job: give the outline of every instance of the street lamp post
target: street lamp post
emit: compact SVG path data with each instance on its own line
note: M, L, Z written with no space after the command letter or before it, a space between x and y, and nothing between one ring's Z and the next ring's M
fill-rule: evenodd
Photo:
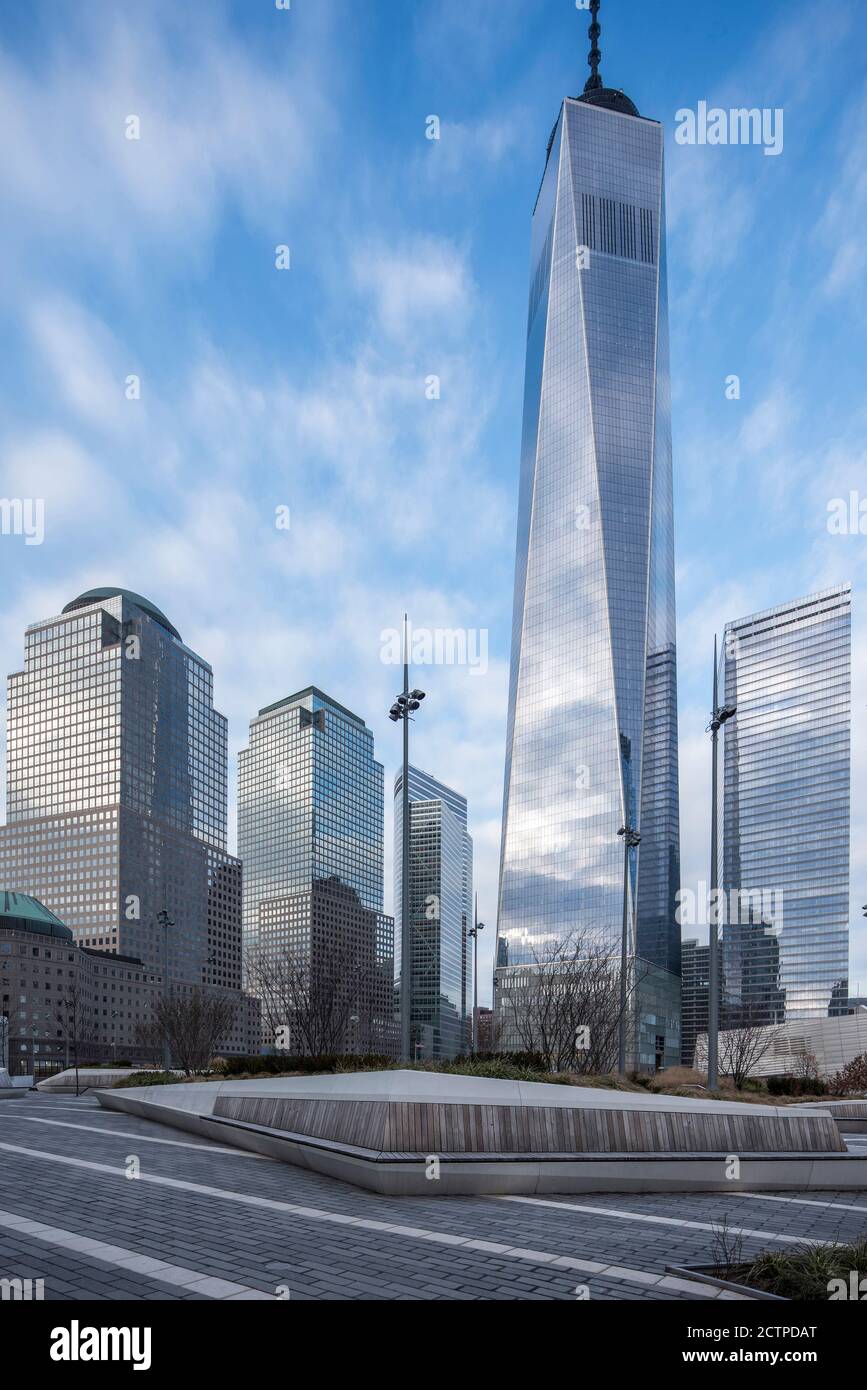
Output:
M618 1038L618 1071L621 1076L626 1075L627 1038L627 979L629 948L629 851L638 847L642 838L627 818L627 823L618 830L618 835L623 837L624 849L623 905L621 947L620 980L620 1008Z
M163 996L167 999L168 981L168 928L175 925L174 921L169 918L168 910L164 909L157 913L157 921L163 929ZM163 1033L163 1070L167 1073L171 1071L171 1049L168 1031L165 1025L165 1017L164 1015Z
M709 912L709 931L708 974L707 1087L709 1091L716 1090L718 1086L719 982L719 940L717 926L718 834L718 731L736 712L736 705L718 705L718 663L717 640L715 635L713 667L713 706L710 720L706 731L711 733L712 752L711 823L711 850Z
M473 941L473 972L474 976L472 1030L472 1052L474 1056L477 1052L478 1002L478 933L483 930L485 924L478 921L478 895L475 894L474 925L468 930L468 935Z
M411 713L418 709L426 693L409 687L409 671L407 629L407 617L405 613L403 641L403 690L397 697L389 712L389 718L394 722L403 721L402 822L401 869L401 970L400 995L401 1060L411 1061L411 957L409 907L409 794L408 785L409 763L409 724Z

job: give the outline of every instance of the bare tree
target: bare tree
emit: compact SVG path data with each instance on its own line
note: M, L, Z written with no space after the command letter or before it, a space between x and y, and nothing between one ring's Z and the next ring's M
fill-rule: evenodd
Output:
M792 1060L792 1075L804 1082L813 1082L819 1080L819 1070L817 1058L814 1053L805 1051L794 1056Z
M719 1073L731 1077L736 1089L742 1089L744 1082L761 1061L777 1044L782 1030L759 1022L744 1021L739 1027L720 1031L718 1038Z
M238 1006L230 999L216 994L200 986L174 987L156 1001L153 1007L150 1022L139 1029L140 1041L151 1046L168 1041L173 1063L189 1075L206 1071L218 1044L232 1028Z
M620 991L620 958L612 956L592 931L574 932L563 941L552 942L541 956L532 948L532 961L500 976L498 998L503 1017L501 1046L542 1054L549 1070L596 1074L612 1071L617 1065L621 1010ZM628 973L626 995L628 1045L634 1038L634 992L647 967L633 959Z
M287 1045L293 1052L315 1055L346 1052L366 1054L389 1052L389 1033L392 1029L393 985L385 976L383 966L372 959L371 952L342 939L336 942L318 941L315 951L265 948L250 951L246 962L247 988L260 999L266 1036L276 1041L282 1030L288 1029Z
M711 1223L712 1237L711 1245L712 1255L712 1264L718 1274L728 1277L741 1265L743 1257L742 1253L743 1239L739 1232L729 1227L727 1214L723 1214L722 1219Z
M96 1036L95 1022L80 979L77 975L66 983L63 995L56 999L53 1012L65 1045L65 1065L69 1068L71 1055L76 1077L76 1096L79 1092L79 1067L82 1052L92 1052Z

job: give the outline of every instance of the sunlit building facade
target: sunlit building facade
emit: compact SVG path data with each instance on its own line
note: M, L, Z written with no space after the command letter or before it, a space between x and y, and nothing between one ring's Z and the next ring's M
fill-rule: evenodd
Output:
M627 821L641 832L641 847L632 859L629 893L636 955L676 977L680 969L680 935L675 915L679 873L679 833L673 518L662 126L641 116L626 95L596 81L579 99L565 99L553 132L533 222L498 924L511 967L544 959L554 943L588 938L620 950L624 852L617 832Z
M736 714L725 724L722 874L726 919L723 925L723 1023L766 1025L845 1013L848 1006L850 810L851 588L842 585L727 624L722 658L725 703L736 706Z
M7 721L7 824L0 829L0 885L35 896L71 930L77 946L137 958L159 983L201 985L237 993L241 981L241 865L227 850L227 721L214 707L211 665L185 645L171 621L145 597L110 587L88 591L69 602L60 614L27 627L23 670L9 675ZM238 1019L249 1018L249 1002L237 994Z

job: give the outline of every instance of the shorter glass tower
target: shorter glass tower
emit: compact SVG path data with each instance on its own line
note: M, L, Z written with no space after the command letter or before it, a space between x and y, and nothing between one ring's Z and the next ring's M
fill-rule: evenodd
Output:
M696 1040L699 1034L708 1032L709 947L693 939L682 940L682 1030L681 1065L692 1068L694 1061Z
M467 829L467 801L462 795L421 770L410 766L408 791L410 806L410 872L409 901L412 954L411 1037L413 1051L419 1060L460 1055L468 1050L468 1031L472 994L472 959L467 932L472 923L473 843ZM397 772L394 787L395 824L394 889L398 923L402 898L402 771Z
M738 708L725 727L723 807L723 1026L762 1025L845 1012L848 996L850 805L850 689L851 587L846 584L727 624L723 654L725 702Z
M373 735L362 719L313 686L262 709L251 722L248 747L239 753L238 850L244 866L243 925L245 956L273 980L275 972L301 968L313 972L321 997L329 991L325 975L334 974L334 990L344 991L351 976L359 981L357 1004L351 1011L352 1028L335 1045L347 1050L367 1050L375 1032L378 1050L389 1050L394 1043L394 920L383 913L383 845L384 777L382 764L375 760ZM292 1049L306 1050L298 1028ZM251 988L261 989L261 981L251 977Z

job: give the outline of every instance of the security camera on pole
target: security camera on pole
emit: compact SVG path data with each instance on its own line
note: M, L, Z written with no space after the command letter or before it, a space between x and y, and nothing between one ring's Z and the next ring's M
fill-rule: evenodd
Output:
M409 768L409 722L413 712L419 709L420 703L425 697L425 692L409 687L409 672L407 626L407 616L405 613L403 643L403 690L396 699L389 712L389 718L394 722L403 721L402 823L401 918L401 966L400 991L401 1061L411 1061L411 975L412 971L409 908L409 792L408 788Z
M713 710L706 731L711 733L712 745L712 779L710 892L708 974L707 1088L710 1092L718 1088L719 985L719 944L717 916L718 843L718 731L736 712L736 705L718 704L718 663L717 640L715 635L714 642L713 686Z
M474 924L468 931L469 938L473 940L474 945L473 974L473 1005L472 1028L472 1054L476 1054L478 1047L478 933L484 929L484 923L478 921L478 894L475 895Z

